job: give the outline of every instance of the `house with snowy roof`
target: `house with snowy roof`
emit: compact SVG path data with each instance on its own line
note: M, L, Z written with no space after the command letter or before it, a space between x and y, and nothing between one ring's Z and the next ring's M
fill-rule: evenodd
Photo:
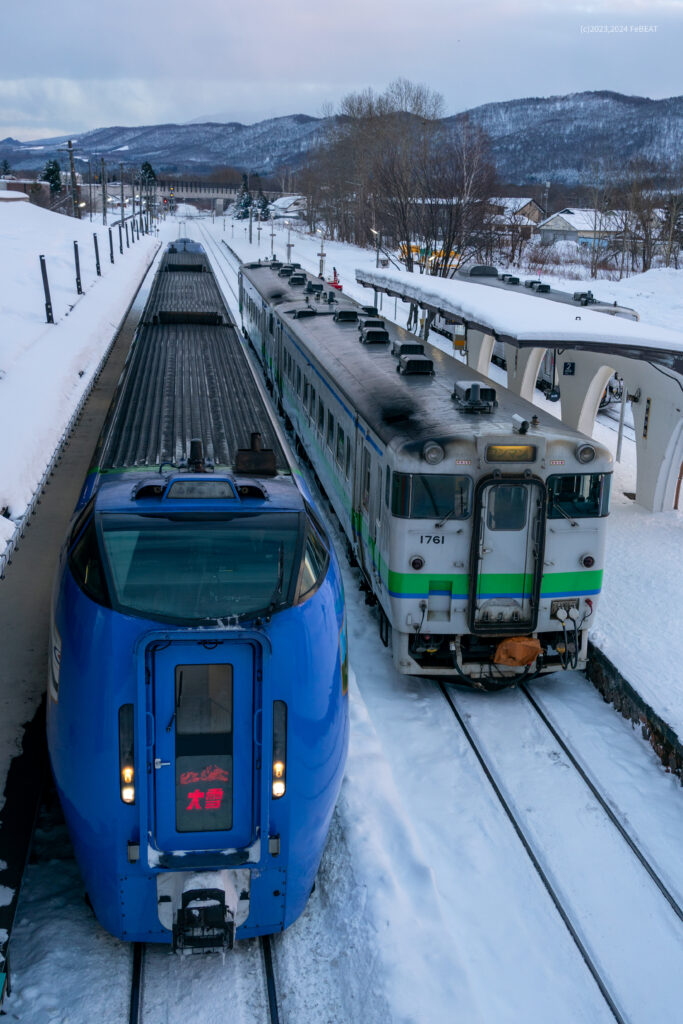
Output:
M298 218L306 215L306 197L301 195L289 195L282 196L272 201L269 206L270 214L273 219L286 218Z
M605 245L622 232L624 222L618 211L601 211L594 209L565 208L539 222L535 231L543 242L572 241L579 244L596 245Z
M544 212L540 205L531 197L493 197L487 202L494 214L507 219L514 218L525 224L530 223L537 224L544 218Z

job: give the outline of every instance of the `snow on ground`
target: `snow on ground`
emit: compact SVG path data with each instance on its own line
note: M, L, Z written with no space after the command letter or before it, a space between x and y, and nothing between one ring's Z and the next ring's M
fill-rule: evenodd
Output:
M119 255L118 229L114 227L115 263L110 262L108 229L94 222L80 221L24 203L0 205L0 492L0 510L7 507L9 517L16 522L22 517L75 409L111 341L158 246L157 239L146 235ZM39 258L45 254L55 323L47 325ZM14 531L14 523L0 516L0 555ZM76 295L73 240L78 241L83 295ZM96 276L93 233L98 235L102 277Z
M652 515L624 495L635 490L636 452L632 432L626 427L621 463L615 463L603 589L591 638L656 712L683 738L683 633L675 619L675 609L683 605L683 512L675 511ZM583 285L592 289L597 297L636 308L643 320L679 332L683 327L683 270L654 270L618 282L586 280ZM356 283L355 268L374 269L376 252L325 240L325 277L331 277L335 265L345 292L364 304L374 303L373 291ZM270 258L270 224L262 230L260 247L255 232L250 246L244 222L218 218L213 225L209 219L200 222L210 228L217 239L225 239L243 258ZM319 272L320 236L307 236L302 225L292 232L292 259L311 272ZM617 406L597 416L593 437L616 453L617 431ZM408 306L380 294L383 316L405 326ZM281 258L286 257L287 227L275 224L274 252ZM534 400L538 406L559 416L562 403L549 403L539 391ZM432 332L429 342L451 353L449 341ZM575 291L578 281L553 277L553 285ZM491 364L490 377L504 386L507 373ZM493 302L499 293L491 288L486 294ZM538 299L533 304L535 309L544 308ZM191 234L192 219L186 229Z

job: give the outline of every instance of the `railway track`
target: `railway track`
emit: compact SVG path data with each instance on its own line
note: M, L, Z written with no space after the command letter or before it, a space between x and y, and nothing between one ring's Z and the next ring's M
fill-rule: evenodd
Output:
M264 1024L280 1024L281 1020L279 1008L271 941L269 936L262 936L258 941L261 954L263 989L262 998L258 1002ZM137 942L132 944L131 957L131 979L128 1012L128 1024L147 1024L148 1017L145 1011L145 967L147 948L145 943ZM150 1024L155 1024L157 1019L154 1006L148 1009ZM255 1018L251 1007L245 1020L253 1021ZM230 1019L238 1024L240 1017L233 1012ZM206 961L205 957L197 957L197 961Z
M590 915L599 916L599 909L579 896L571 878L573 851L568 841L566 858L559 852L566 837L559 835L545 845L541 837L557 827L552 820L547 830L538 821L552 818L552 812L536 800L533 779L527 789L524 778L529 779L529 766L532 762L524 748L538 744L533 730L518 730L524 738L510 744L506 757L509 765L518 747L520 784L508 783L511 773L503 768L506 756L499 757L495 749L496 739L487 734L486 715L477 716L476 702L439 681L438 686L497 799L572 939L617 1024L628 1024L632 1019L628 995L617 980L614 957L599 940L600 929L591 928ZM599 841L593 848L597 884L619 892L612 880L619 875L626 860L632 861L626 874L637 879L640 900L652 913L632 913L634 932L642 925L643 931L658 937L676 930L683 921L683 908L651 860L617 815L552 721L526 686L521 684L513 699L524 704L550 739L549 748L556 746L573 770L575 779L588 791L591 816L598 807L622 848L620 857L606 857ZM595 838L589 825L579 841L589 848ZM552 786L547 791L548 802L562 803L562 797ZM571 832L571 806L566 804L565 830ZM621 891L624 902L631 898L633 887ZM637 958L631 966L635 972L643 966ZM505 734L511 738L518 735L514 726ZM588 883L588 890L597 888L595 879ZM624 946L632 952L634 945L627 940ZM668 906L655 906L661 898ZM650 890L642 899L643 891L649 884ZM522 721L523 715L517 715L514 722ZM647 937L641 945L647 947ZM665 920L663 928L657 923ZM554 763L559 763L555 752Z

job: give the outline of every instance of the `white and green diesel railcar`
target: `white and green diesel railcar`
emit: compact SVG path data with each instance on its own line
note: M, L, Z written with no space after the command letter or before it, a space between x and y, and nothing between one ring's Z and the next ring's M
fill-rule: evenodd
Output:
M492 382L429 344L416 354L418 339L387 321L389 344L364 344L359 320L369 311L300 270L291 284L287 267L275 261L242 265L240 295L243 329L262 365L266 381L324 489L360 567L370 600L378 602L382 640L391 640L395 664L401 672L455 678L489 689L563 667L585 665L588 625L593 623L602 582L612 460L608 450ZM399 360L393 351L410 342L413 352Z

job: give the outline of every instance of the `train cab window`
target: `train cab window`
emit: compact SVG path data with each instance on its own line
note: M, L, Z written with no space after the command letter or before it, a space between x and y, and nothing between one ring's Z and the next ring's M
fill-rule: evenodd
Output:
M325 414L324 406L321 399L318 399L317 427L317 429L321 436L322 436L324 430Z
M322 580L327 570L329 558L327 550L314 529L309 528L305 542L302 568L299 587L299 600L303 600L313 592Z
M333 449L334 435L334 418L330 410L327 411L327 424L326 441L327 447L331 450Z
M525 485L500 483L491 485L488 491L487 512L487 525L490 530L499 531L518 531L523 529L526 524L529 488Z
M345 441L345 436L342 427L338 423L337 428L336 458L336 460L339 466L343 466L344 461Z
M284 607L292 601L301 528L299 515L294 512L240 512L231 514L223 513L166 512L157 514L103 513L100 518L112 601L122 611L158 620L186 623L263 613Z
M603 517L608 515L611 478L611 474L601 474L569 474L553 475L548 478L548 519Z
M109 603L106 583L99 550L94 517L91 517L69 554L69 565L72 573L80 588L93 600L99 604L108 605Z
M432 474L417 474L413 475L394 472L392 477L391 496L391 509L394 516L405 518L428 519L435 518L440 519L446 517L458 520L468 518L471 512L472 492L472 482L469 477L460 475Z
M233 824L233 667L229 664L187 664L175 666L175 678L176 826L177 832L229 831ZM209 777L210 781L201 797L197 797L197 780Z

